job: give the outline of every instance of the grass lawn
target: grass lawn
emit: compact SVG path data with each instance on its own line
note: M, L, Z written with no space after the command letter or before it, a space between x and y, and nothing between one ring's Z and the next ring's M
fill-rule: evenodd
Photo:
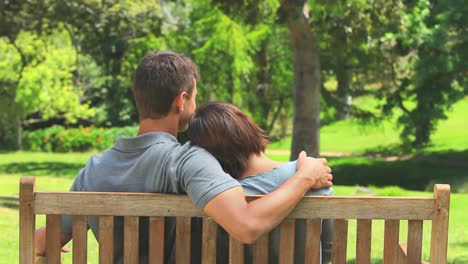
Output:
M19 180L20 175L31 175L36 176L36 190L67 190L77 172L92 153L78 153L62 154L17 152L0 154L0 177L1 181L0 190L0 230L3 238L0 242L0 257L1 263L18 263L18 207L17 200ZM468 203L468 194L451 194L451 205L449 243L449 263L468 263L468 253L466 249L468 242L468 232L466 226L468 216L464 211L463 206ZM373 263L381 263L383 240L383 221L373 221L372 254ZM370 187L377 195L404 196L432 196L430 192L409 191L396 187ZM348 236L348 255L349 263L354 263L355 249L354 250L356 222L350 220ZM429 259L429 246L430 224L425 224L424 229L423 255L425 259ZM90 263L97 263L97 245L91 233L89 233ZM356 186L335 186L335 195L353 195ZM401 227L401 240L405 241L406 222L402 222ZM71 263L70 254L63 254L64 263ZM42 216L37 219L38 226L44 225L45 220Z
M463 208L468 202L468 143L466 115L468 111L468 97L455 104L448 119L440 122L431 144L422 150L407 150L399 144L399 130L395 124L395 119L384 120L376 124L362 124L354 120L348 120L331 124L321 129L321 153L327 155L333 169L336 195L352 195L357 185L366 186L380 195L399 196L431 196L433 183L449 183L452 187L450 210L449 245L449 263L468 263L468 217ZM36 176L37 190L67 190L76 174L92 153L47 153L8 152L0 154L0 230L3 238L0 242L0 263L18 263L18 206L17 201L19 177L23 175ZM381 263L383 239L383 221L373 221L373 242L372 255L373 263ZM276 160L287 161L289 157L290 137L270 145L266 153ZM350 221L348 237L348 255L349 263L354 263L355 249L355 221ZM430 224L424 224L423 256L424 260L429 260L429 246ZM89 232L91 263L97 263L97 245ZM401 240L405 241L404 234L407 223L401 223ZM64 254L64 263L72 263L69 254ZM45 221L42 216L37 221L38 225L43 225ZM365 102L365 98L358 99L354 103Z
M468 112L468 97L455 104L448 114L448 119L440 122L429 146L419 150L404 150L399 143L399 132L393 120L384 120L377 124L362 124L355 120L346 120L326 126L321 129L321 152L323 156L327 157L334 171L335 183L341 185L373 185L380 186L395 185L413 190L431 190L435 182L452 184L452 192L468 193L468 129L468 124L466 116ZM266 151L268 155L275 159L282 160L289 160L288 150L291 143L291 138L286 138L277 142L273 142Z
M396 123L396 118L383 119L377 123L364 123L355 119L350 119L333 123L329 125L322 127L320 133L320 148L321 152L331 152L361 154L384 151L390 154L401 154L401 149L399 135L399 129ZM432 136L432 140L430 145L420 151L416 151L409 149L404 151L419 154L430 154L436 152L462 152L468 150L468 124L467 120L468 108L468 97L453 105L452 109L447 113L448 119L440 121L435 132ZM289 150L291 145L291 137L286 138L275 142L269 145L269 150ZM465 153L465 159L468 155Z

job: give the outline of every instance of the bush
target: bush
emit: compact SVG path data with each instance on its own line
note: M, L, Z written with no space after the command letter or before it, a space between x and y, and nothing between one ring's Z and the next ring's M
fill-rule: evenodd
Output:
M134 136L137 132L137 127L98 128L93 126L88 127L70 128L65 128L61 126L54 126L49 128L32 131L24 131L22 135L24 147L25 150L37 151L58 152L86 151L93 150L104 150L111 147L119 136Z

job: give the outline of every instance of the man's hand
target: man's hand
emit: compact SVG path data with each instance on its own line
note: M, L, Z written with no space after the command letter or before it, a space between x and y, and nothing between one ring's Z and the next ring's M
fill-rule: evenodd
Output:
M320 188L332 186L332 181L331 170L327 165L326 159L317 159L307 158L305 152L301 152L298 161L298 170L295 175L274 191L256 200L247 203L245 199L245 195L241 187L232 188L219 194L206 204L203 210L207 215L211 217L226 230L232 236L241 242L249 244L254 242L260 236L270 231L282 221L291 211L294 207L303 197L306 192L312 188Z
M297 163L298 163L298 169L297 173L302 177L307 178L311 189L318 189L326 187L330 187L334 184L332 182L333 178L331 172L331 168L327 166L328 161L323 158L313 159L315 158L307 158L306 152L302 151L299 155Z

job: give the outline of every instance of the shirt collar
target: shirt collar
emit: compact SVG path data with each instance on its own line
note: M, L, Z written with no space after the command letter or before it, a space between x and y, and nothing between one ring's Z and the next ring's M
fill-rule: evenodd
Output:
M161 143L171 142L178 143L177 138L167 132L157 131L155 132L151 132L136 136L137 137L127 137L119 136L114 146L115 149L122 150L128 150L141 149L146 148L154 144Z

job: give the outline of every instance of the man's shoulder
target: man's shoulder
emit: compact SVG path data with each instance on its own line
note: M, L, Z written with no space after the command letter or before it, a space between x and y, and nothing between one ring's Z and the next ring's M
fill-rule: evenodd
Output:
M206 165L214 164L219 165L218 161L206 150L193 144L189 141L184 144L173 148L170 154L175 162L179 162L184 164L198 163L202 162Z
M184 153L196 153L198 154L212 156L207 150L198 146L193 144L191 141L187 141L187 142L181 145L180 144L180 148L184 150Z

